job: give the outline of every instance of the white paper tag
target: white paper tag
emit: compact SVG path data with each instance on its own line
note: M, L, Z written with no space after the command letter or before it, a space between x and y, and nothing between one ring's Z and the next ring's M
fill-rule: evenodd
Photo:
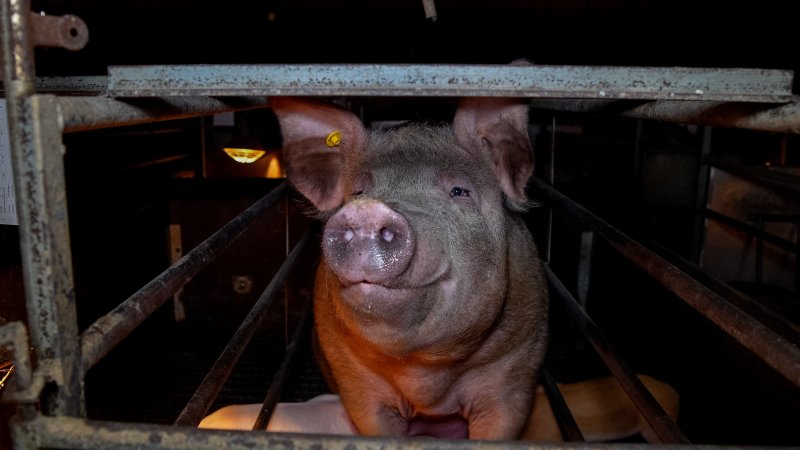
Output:
M14 187L14 181L12 173L10 144L9 137L8 122L5 99L0 99L0 225L18 225Z

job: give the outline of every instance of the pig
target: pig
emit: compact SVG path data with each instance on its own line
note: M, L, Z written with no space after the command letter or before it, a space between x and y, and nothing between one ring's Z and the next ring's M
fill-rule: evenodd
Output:
M639 435L647 442L657 444L661 441L619 384L613 377L602 377L570 383L557 383L558 387L582 435L586 442L610 442L623 440ZM323 394L304 402L277 404L266 429L272 432L288 432L318 434L355 435L356 430L343 407L340 398L333 394ZM520 440L559 443L563 441L560 429L548 398L542 386L537 386L531 413ZM220 408L204 418L197 427L210 429L251 430L262 408L260 404L231 405ZM639 374L639 378L665 411L673 422L677 420L680 395L671 385L647 375Z
M313 206L313 214L325 223L321 238L322 255L314 281L314 326L319 364L333 393L337 393L359 434L373 436L428 436L454 439L517 440L526 425L548 339L548 289L534 240L519 212L531 206L525 187L533 172L533 151L528 132L528 107L523 99L493 97L461 99L451 125L409 124L389 130L369 130L355 114L332 103L297 97L273 97L269 104L277 117L283 142L283 155L288 180Z

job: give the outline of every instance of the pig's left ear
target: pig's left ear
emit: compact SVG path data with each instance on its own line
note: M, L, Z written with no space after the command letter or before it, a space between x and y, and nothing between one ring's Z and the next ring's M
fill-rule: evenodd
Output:
M321 211L330 211L342 203L345 193L345 172L347 160L363 148L366 141L366 131L360 119L352 113L333 104L303 98L283 97L272 97L270 101L270 107L277 116L281 131L284 157L288 179L295 187Z
M467 150L478 149L488 154L494 171L505 194L513 201L523 204L528 200L524 191L534 169L531 143L528 133L528 102L524 99L488 97L484 98L464 98L457 108L454 120L454 128L458 140Z

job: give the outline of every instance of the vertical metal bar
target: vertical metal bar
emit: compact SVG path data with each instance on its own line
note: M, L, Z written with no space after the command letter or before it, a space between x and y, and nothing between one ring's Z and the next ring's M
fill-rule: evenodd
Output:
M569 314L581 329L601 358L647 421L662 443L668 443L689 444L688 440L640 380L594 323L548 266L545 264L545 272L557 296L562 302Z
M701 149L699 159L699 165L695 204L695 216L691 258L692 262L700 266L701 262L705 236L706 217L704 213L707 207L708 199L708 189L710 181L710 166L707 160L711 152L711 146L712 128L707 126L702 128L703 132Z
M581 245L579 259L577 290L578 299L582 307L586 306L590 284L591 268L594 243L594 232L590 231L581 232Z
M556 119L553 115L551 123L550 146L550 161L549 180L551 186L555 186L555 147L556 125ZM554 215L552 206L548 211L548 222L547 245L546 259L549 263L551 259L552 236Z
M9 134L20 228L20 240L29 324L32 343L36 350L38 363L46 382L52 386L41 399L42 410L47 414L63 414L82 417L85 413L78 361L80 357L69 239L64 176L61 116L55 96L36 96L33 85L35 77L29 1L24 0L2 0L4 71L4 85L9 115Z
M197 426L221 390L248 343L260 325L263 315L274 299L294 266L297 262L302 251L310 239L313 228L309 228L279 269L254 305L221 354L176 420L174 424Z
M763 239L761 237L764 232L764 217L760 214L755 214L756 223L756 227L759 233L756 236L755 263L755 282L761 285L763 278L763 265L764 243Z

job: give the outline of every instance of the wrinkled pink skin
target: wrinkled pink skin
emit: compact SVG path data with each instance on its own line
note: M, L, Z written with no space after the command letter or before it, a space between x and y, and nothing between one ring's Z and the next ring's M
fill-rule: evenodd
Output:
M508 98L465 99L458 108L452 127L409 126L387 132L369 132L355 115L336 106L302 99L274 97L271 105L280 121L288 178L327 220L322 243L324 257L317 271L315 291L315 330L322 356L321 363L359 432L365 435L404 436L420 434L454 438L487 439L514 439L519 436L530 412L536 377L547 346L547 288L533 241L524 223L508 206L525 207L525 186L533 170L531 145L527 133L527 105ZM335 130L342 136L339 146L327 146L326 137Z

